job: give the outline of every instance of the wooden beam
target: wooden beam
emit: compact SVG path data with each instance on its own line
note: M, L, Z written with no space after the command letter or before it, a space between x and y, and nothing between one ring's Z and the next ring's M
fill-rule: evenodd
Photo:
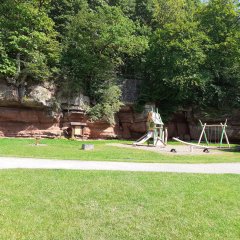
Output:
M206 126L206 123L202 124L201 120L198 121L200 122L202 129L202 131L199 138L198 145L201 143L201 140L204 134L204 136L205 140L208 146L208 143L209 145L207 138L205 130Z
M183 144L195 147L200 148L205 148L209 149L209 146L206 146L197 144L191 143L181 140L178 138L173 137L172 139L179 142L183 143Z

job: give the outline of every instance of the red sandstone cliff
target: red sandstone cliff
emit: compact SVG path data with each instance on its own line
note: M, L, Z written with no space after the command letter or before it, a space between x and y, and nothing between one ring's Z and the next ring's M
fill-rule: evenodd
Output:
M20 103L17 88L0 81L0 137L29 137L39 135L46 137L58 137L64 135L64 130L70 122L81 122L86 123L85 132L86 137L93 138L116 138L131 139L138 138L146 132L146 114L151 109L152 105L146 105L144 110L141 114L134 112L131 102L137 97L134 95L128 96L129 88L132 88L136 94L138 85L131 80L131 87L126 81L126 87L127 91L124 92L127 104L116 114L116 122L115 126L110 126L107 122L103 121L91 122L84 113L84 108L89 102L89 98L80 93L76 96L72 96L68 99L58 95L58 100L56 100L56 90L54 86L46 83L42 86L32 86L26 89L26 93ZM197 119L201 119L203 122L214 123L224 122L225 117L212 119L199 114L195 114L191 111L178 111L166 125L168 127L169 137L179 137L186 140L197 139L200 133L200 130ZM240 112L236 111L229 116L228 132L230 140L235 141L240 141L240 124L239 120ZM60 103L60 107L56 110L56 102Z

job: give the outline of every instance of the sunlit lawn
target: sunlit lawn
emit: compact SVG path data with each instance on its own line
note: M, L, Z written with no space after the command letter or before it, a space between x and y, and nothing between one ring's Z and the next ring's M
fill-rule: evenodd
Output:
M173 154L169 155L163 154L131 148L123 148L107 145L110 143L131 143L133 142L111 140L113 141L77 141L62 139L45 139L41 140L42 146L34 146L34 139L24 139L4 138L0 140L0 156L14 156L23 157L44 158L81 160L114 161L144 162L178 162L189 163L212 162L240 162L240 152L223 152L223 154L211 155L208 154L192 156L185 156ZM84 151L80 149L83 143L90 143L94 144L95 148L93 151ZM178 143L169 143L173 145Z
M240 175L207 175L152 173L115 172L93 171L66 171L58 170L52 171L44 170L0 170L0 239L7 240L45 240L52 239L60 240L84 239L93 240L100 239L104 240L147 239L155 240L168 239L207 239L227 239L231 240L240 239Z

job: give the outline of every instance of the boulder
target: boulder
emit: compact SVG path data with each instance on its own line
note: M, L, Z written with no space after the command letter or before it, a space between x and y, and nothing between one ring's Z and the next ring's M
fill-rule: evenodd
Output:
M31 101L46 107L51 107L52 103L52 100L54 97L53 93L51 91L44 87L39 85L35 86L32 86L30 89L30 93L28 95L28 102L32 102ZM25 100L25 104L27 102L26 98Z
M57 97L60 104L61 104L61 108L64 110L70 111L74 111L85 112L88 108L90 104L90 100L88 96L86 96L83 94L79 92L78 94L74 94L70 96L66 96L62 93L60 92Z
M1 82L0 83L0 105L12 105L17 103L18 101L18 94L17 90L14 86L10 85L5 84L7 83Z
M94 145L92 144L82 144L82 150L94 150Z

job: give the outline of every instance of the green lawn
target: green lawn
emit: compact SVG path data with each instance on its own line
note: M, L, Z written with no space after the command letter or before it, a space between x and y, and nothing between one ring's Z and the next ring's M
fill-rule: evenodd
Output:
M240 162L240 152L227 152L220 155L210 155L208 154L192 156L172 155L161 154L153 152L135 149L123 148L116 147L107 145L108 143L117 142L133 143L132 142L122 141L83 141L85 142L61 139L45 139L41 140L41 144L46 144L46 146L33 146L34 140L32 139L24 139L4 138L0 140L0 156L12 156L27 157L44 158L63 159L84 160L117 161L140 162L171 162L182 163L227 162ZM85 151L81 150L82 143L92 143L96 146L94 151ZM173 145L178 143L169 143Z
M108 240L137 239L157 239L184 239L227 239L231 240L240 239L240 175L206 175L154 173L113 172L97 171L66 171L58 170L52 171L44 170L1 170L0 175L0 239L7 240L27 240L31 239L38 240L59 240L86 239L90 240L101 239Z

